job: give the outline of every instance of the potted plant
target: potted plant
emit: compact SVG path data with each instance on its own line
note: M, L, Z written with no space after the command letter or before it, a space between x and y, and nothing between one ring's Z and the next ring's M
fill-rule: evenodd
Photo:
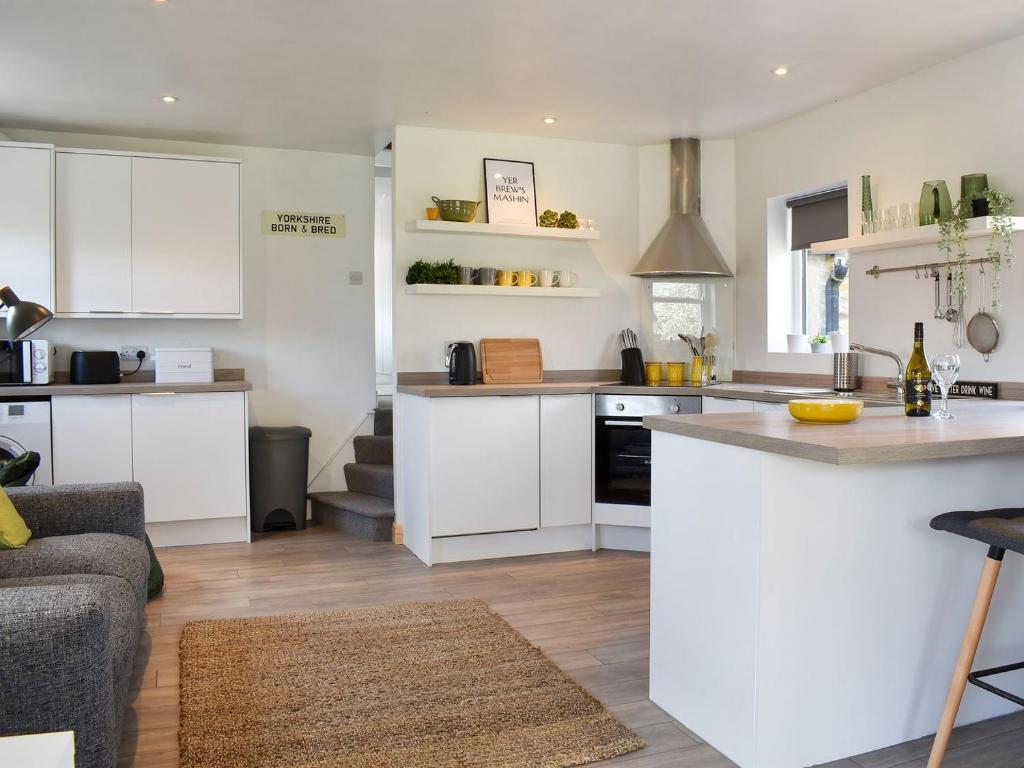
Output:
M1001 309L1001 273L1004 268L1012 268L1014 261L1014 231L1010 213L1013 199L1000 191L989 188L984 193L991 219L991 232L986 248L986 257L993 270L992 293L992 304L995 311ZM967 283L969 254L967 248L966 232L969 220L974 217L975 204L971 199L962 198L953 205L951 214L939 220L938 248L948 262L955 262L953 269L954 292L960 307L966 303L968 292Z
M832 348L829 336L822 334L814 336L811 340L811 349L813 353L832 353Z
M421 260L416 261L409 267L406 277L406 283L410 285L417 284L442 284L455 285L459 284L459 268L453 259L443 262L429 262Z

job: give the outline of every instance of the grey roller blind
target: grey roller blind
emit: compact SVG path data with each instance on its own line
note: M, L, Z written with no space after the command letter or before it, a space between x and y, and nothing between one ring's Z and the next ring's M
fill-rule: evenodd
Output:
M848 237L847 189L846 187L787 200L787 205L791 210L791 250L801 250L809 248L811 243Z

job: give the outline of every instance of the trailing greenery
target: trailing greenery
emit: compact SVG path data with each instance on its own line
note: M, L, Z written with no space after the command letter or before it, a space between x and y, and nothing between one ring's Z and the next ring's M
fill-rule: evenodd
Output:
M1014 199L996 190L988 189L985 194L989 204L989 214L992 218L992 231L986 249L986 254L993 268L993 277L992 298L993 310L997 312L1001 310L1001 275L1003 268L1012 268L1015 262L1014 245L1014 230L1010 217L1010 211Z
M992 219L992 229L986 249L986 256L993 269L992 302L994 312L1001 310L1001 273L1004 268L1012 268L1014 264L1014 232L1010 214L1013 199L997 190L987 189L984 195L989 204L989 215ZM968 295L967 279L969 254L967 249L966 230L973 213L972 201L965 198L955 202L951 216L940 218L938 247L948 263L952 264L953 285L958 304L962 307L966 302Z
M452 259L442 262L430 262L422 260L418 260L409 267L406 277L406 284L439 284L454 285L459 284L459 267Z

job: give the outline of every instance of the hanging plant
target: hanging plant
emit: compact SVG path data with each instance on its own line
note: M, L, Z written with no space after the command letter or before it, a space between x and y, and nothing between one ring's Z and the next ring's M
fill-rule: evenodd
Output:
M968 257L966 235L968 221L972 216L972 203L967 198L958 200L953 206L951 214L938 220L939 234L938 247L950 267L953 278L954 294L961 305L967 301L967 281Z
M1001 310L1001 273L1004 268L1012 268L1014 264L1014 230L1010 210L1014 199L996 190L987 189L984 194L989 203L989 215L991 219L991 232L986 248L986 257L993 269L992 302L994 311ZM938 220L939 232L938 249L952 269L954 295L961 306L966 303L968 295L967 279L969 258L966 235L969 220L973 217L973 205L971 200L964 198L955 203L951 214Z
M986 249L986 255L993 269L992 304L995 312L1001 311L1001 285L1002 269L1014 267L1014 227L1009 213L1014 199L996 190L986 189L985 196L989 204L989 214L992 220L991 232Z

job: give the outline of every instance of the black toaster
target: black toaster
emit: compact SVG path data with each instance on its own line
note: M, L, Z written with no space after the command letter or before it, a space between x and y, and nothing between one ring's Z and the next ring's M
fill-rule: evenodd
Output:
M114 351L74 351L71 356L70 365L70 384L112 384L121 382L120 360L118 353Z

